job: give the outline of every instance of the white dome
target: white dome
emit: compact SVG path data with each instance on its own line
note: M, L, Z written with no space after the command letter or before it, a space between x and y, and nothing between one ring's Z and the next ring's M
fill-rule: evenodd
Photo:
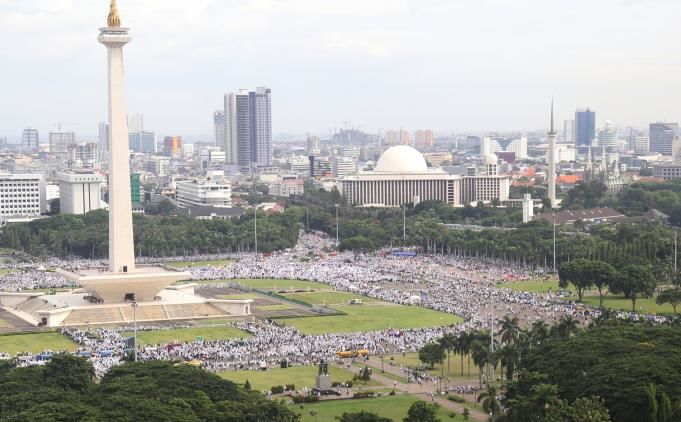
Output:
M498 158L496 154L489 153L491 154L486 154L484 159L485 163L485 165L492 165L497 164L498 160Z
M399 172L403 173L416 172L424 172L428 171L427 163L422 154L413 147L405 145L398 145L390 148L383 153L380 157L375 168L376 172Z

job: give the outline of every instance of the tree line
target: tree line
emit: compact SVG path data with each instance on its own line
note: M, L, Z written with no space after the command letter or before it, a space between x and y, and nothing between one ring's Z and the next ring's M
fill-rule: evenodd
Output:
M479 368L479 383L486 386L476 398L494 422L522 422L529 421L552 422L677 422L681 421L681 362L677 357L677 350L681 337L681 327L677 324L651 326L643 322L618 320L612 311L605 311L585 329L579 329L579 321L567 316L551 326L542 321L537 321L526 329L520 327L518 319L506 316L501 320L493 342L489 331L478 331L457 336L445 335L436 342L427 345L421 350L420 359L426 363L441 363L452 354L458 354L462 360L468 358Z

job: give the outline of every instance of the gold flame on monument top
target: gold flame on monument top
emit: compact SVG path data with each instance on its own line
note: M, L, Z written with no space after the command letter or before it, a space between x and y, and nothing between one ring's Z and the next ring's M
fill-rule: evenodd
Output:
M110 9L107 21L108 27L113 28L120 28L121 24L120 18L117 7L116 2L116 0L111 0Z

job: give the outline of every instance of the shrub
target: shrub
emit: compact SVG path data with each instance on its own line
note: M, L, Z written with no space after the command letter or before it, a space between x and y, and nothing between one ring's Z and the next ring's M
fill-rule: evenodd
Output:
M285 389L287 391L295 391L295 385L293 384L286 384Z
M280 394L284 393L284 387L280 385L278 386L272 386L271 391L272 394Z
M447 397L450 401L458 403L465 403L466 401L465 399L457 395L453 395L453 394Z
M353 384L353 381L351 380L346 381L345 383L348 388L352 388Z
M370 398L375 396L375 392L371 391L361 391L353 394L353 398L355 399L364 398Z
M311 403L318 402L320 398L318 397L320 396L312 395L306 395L304 396L300 395L296 395L298 396L293 396L292 399L295 404L306 403Z

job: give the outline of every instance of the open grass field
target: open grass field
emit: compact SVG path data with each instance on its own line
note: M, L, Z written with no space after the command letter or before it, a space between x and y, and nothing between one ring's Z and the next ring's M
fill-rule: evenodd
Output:
M329 305L347 304L352 299L359 299L364 300L365 303L374 302L380 302L379 300L347 292L337 291L324 291L322 292L300 293L288 293L283 295L283 296L311 304L321 304L325 303Z
M0 269L0 276L1 276L13 273L17 271L18 270L12 269Z
M304 289L313 290L329 290L333 287L324 284L312 281L298 280L266 279L235 279L233 280L224 280L224 282L233 282L254 288L261 289L283 290L285 289L300 290Z
M549 282L534 281L505 283L499 286L513 290L530 292L535 293L547 293L549 288L554 292L559 288L557 279ZM636 302L636 312L649 314L653 313L658 314L673 314L673 308L670 304L657 305L654 298L639 298ZM604 307L619 310L632 311L632 306L631 300L621 295L613 295L607 294L604 300ZM585 292L582 303L592 306L599 306L599 301L598 292L594 290ZM575 292L574 286L569 286L567 290ZM568 299L576 300L576 294ZM676 309L681 313L681 305Z
M398 395L367 399L341 400L324 401L320 403L300 405L291 405L291 409L302 416L302 422L319 422L334 421L344 413L358 412L362 410L378 414L383 417L389 418L396 422L401 420L405 417L410 406L415 402L422 399L409 395ZM463 417L458 415L454 418L449 418L450 411L441 407L437 417L443 422L458 422L463 421Z
M195 267L206 267L204 266L221 267L233 265L234 261L232 260L215 260L213 261L197 261L179 262L175 262L165 263L165 265L176 268Z
M395 305L381 302L382 303L359 305L336 305L332 308L348 313L345 315L305 317L281 319L282 323L293 326L305 334L316 334L362 332L388 329L391 327L401 329L406 329L448 325L460 323L463 319L454 315L419 307Z
M260 391L270 390L272 386L292 384L299 390L305 387L314 388L318 371L318 366L302 366L283 369L278 368L265 371L228 371L217 373L221 377L230 380L238 384L243 385L247 379L253 390ZM355 373L329 364L329 373L333 382L344 382L352 379ZM380 386L383 385L373 380L366 383L366 387ZM363 382L355 385L364 386ZM359 369L355 372L358 373Z
M290 304L276 304L274 305L270 305L256 306L256 309L263 311L270 311L287 310L291 310L300 309L295 306Z
M165 330L147 331L137 331L138 343L142 345L148 345L167 344L176 341L181 342L190 342L195 341L197 337L202 337L206 340L216 340L251 337L249 333L243 331L232 327L220 326L207 326L203 327L195 327ZM125 338L133 336L134 332L125 332L120 335Z
M244 293L242 294L220 295L216 298L221 299L231 300L250 299L255 299L262 298L262 296L261 296L256 293Z
M60 351L76 351L77 345L64 336L57 332L41 332L43 333L20 334L0 335L0 351L12 355L23 352L38 353L45 350Z

